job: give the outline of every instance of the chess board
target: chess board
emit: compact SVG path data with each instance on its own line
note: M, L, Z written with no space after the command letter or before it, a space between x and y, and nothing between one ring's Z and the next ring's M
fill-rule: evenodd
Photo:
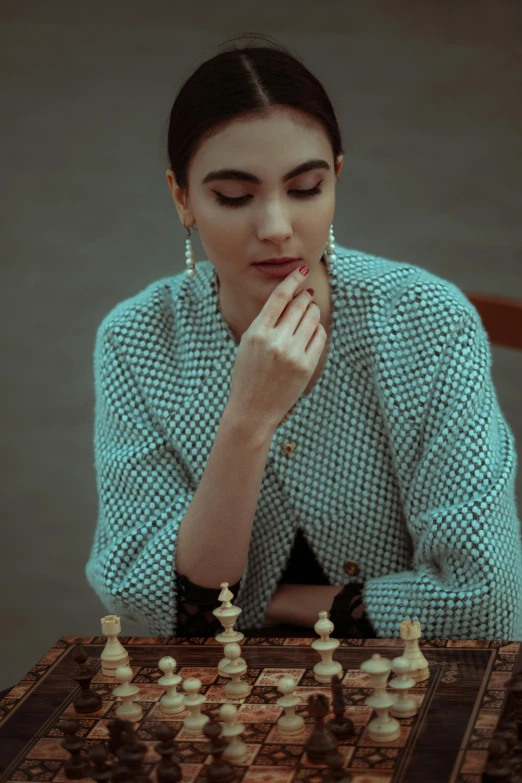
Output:
M364 701L372 693L369 677L360 671L360 664L377 652L391 659L401 654L405 644L399 639L343 639L333 658L341 663L346 713L354 722L355 736L338 742L353 783L432 782L478 783L486 762L488 743L506 705L505 683L522 665L521 642L493 641L423 641L419 644L430 665L430 678L412 689L418 704L417 716L401 720L401 738L388 743L370 741L367 726L374 714ZM223 646L213 639L145 638L119 636L129 654L135 682L141 689L137 699L143 710L143 719L136 725L139 740L149 747L143 769L151 771L159 759L153 748L157 740L152 730L161 720L173 724L184 781L205 781L205 766L211 761L206 740L183 733L183 720L188 711L164 717L158 703L165 690L156 683L162 675L157 663L165 654L174 657L181 677L198 676L206 699L202 710L219 721L219 708L225 701L238 706L238 718L246 727L241 739L248 744L248 760L237 766L237 781L244 783L319 783L327 765L307 762L305 744L315 721L307 713L307 697L315 692L330 695L330 687L316 682L312 668L321 658L311 646L313 638L245 638L240 646L249 670L245 676L253 690L247 698L227 699L222 688L226 681L217 674L217 664L223 656ZM62 637L0 702L0 772L2 781L67 781L62 764L69 754L59 744L64 735L59 725L64 718L78 718L81 727L78 734L86 739L84 749L108 738L107 723L114 718L117 700L111 693L118 682L98 671L91 685L102 694L102 708L94 714L77 714L72 703L80 689L69 677L76 667L72 654L78 640L98 666L106 637ZM279 734L276 723L283 710L276 705L278 677L290 674L296 681L301 702L296 711L306 719L302 733L291 736Z

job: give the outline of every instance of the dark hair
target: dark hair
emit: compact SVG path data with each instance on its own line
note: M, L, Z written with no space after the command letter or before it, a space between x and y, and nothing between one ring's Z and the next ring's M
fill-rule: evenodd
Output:
M234 46L202 63L187 80L178 92L170 113L167 148L170 168L173 172L178 186L188 192L188 168L191 159L201 144L215 133L226 123L239 118L268 116L272 106L283 106L319 120L330 138L335 166L339 155L343 154L341 135L332 104L320 81L293 55L283 45L263 46ZM248 33L240 38L255 36L267 40L267 36Z

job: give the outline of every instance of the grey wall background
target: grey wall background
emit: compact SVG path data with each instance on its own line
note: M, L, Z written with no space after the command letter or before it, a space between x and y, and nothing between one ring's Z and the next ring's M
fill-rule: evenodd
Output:
M92 437L94 405L92 358L96 328L110 308L157 279L184 270L184 238L165 178L167 119L176 93L189 74L225 40L248 31L268 34L292 49L323 82L338 113L346 148L345 165L337 187L336 239L342 245L414 263L455 282L459 287L522 297L520 190L522 170L520 38L522 7L518 2L475 3L341 2L202 2L88 2L5 0L0 7L2 207L1 304L2 435L0 585L0 689L15 684L61 635L98 635L105 610L87 584L83 571L96 523L97 505ZM502 407L522 452L522 419L519 402L522 380L522 355L508 349L493 348L494 377ZM122 634L145 633L140 626L126 623ZM195 258L205 258L196 233Z

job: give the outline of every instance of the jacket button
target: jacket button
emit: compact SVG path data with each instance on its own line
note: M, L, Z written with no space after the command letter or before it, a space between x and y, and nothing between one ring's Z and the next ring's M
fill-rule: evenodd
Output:
M349 560L344 563L343 569L346 574L350 576L355 576L359 575L360 571L360 565L355 560Z

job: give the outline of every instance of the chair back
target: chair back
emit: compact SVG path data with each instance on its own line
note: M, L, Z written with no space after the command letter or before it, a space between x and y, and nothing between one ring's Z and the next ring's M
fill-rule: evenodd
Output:
M478 311L491 344L511 348L522 352L522 300L483 292L470 292L464 291L465 295Z

